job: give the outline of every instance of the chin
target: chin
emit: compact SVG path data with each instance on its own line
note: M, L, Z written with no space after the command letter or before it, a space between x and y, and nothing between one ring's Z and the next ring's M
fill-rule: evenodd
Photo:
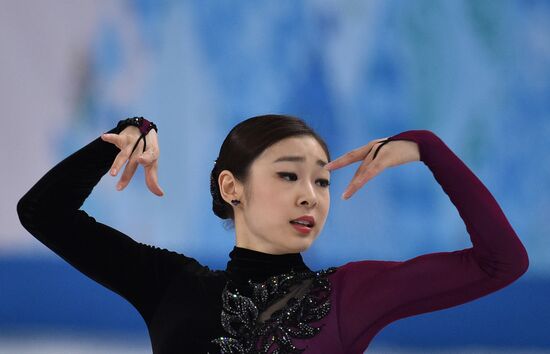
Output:
M297 242L295 246L290 248L294 250L290 252L292 253L298 253L306 251L310 248L313 243L313 240L302 240L302 242Z

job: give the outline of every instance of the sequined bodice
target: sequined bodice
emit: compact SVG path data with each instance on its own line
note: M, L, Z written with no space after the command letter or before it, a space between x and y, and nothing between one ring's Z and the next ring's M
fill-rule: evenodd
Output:
M286 273L269 277L265 282L255 282L249 280L247 286L240 289L229 279L222 294L222 307L221 320L222 326L229 335L216 338L212 342L220 346L222 354L233 353L301 353L304 349L295 347L292 342L292 338L311 338L320 332L322 326L316 327L309 324L321 319L327 315L331 308L330 297L331 286L326 276L337 269L334 267L315 272L309 270L298 272L292 270ZM244 291L252 295L243 296Z

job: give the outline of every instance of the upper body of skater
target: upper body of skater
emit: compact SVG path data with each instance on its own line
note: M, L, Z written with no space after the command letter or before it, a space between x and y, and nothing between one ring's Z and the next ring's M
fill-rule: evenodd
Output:
M190 256L137 242L125 234L96 220L80 208L102 176L114 168L116 176L128 160L120 181L123 190L140 164L144 167L147 187L156 195L164 195L157 178L159 151L157 131L152 130L135 145L142 132L136 126L116 127L64 159L44 175L19 201L17 209L21 223L33 236L84 274L128 300L139 312L147 325L154 353L271 353L278 349L277 353L362 353L376 334L386 325L401 318L459 305L496 291L512 283L527 271L529 262L527 252L492 195L482 183L436 134L428 130L409 130L384 139L375 139L331 162L326 144L300 119L279 114L248 118L233 128L224 141L211 175L211 189L214 213L221 218L234 222L236 241L225 270L211 270ZM300 253L310 247L322 230L330 205L329 183L331 172L354 162L361 162L347 190L348 197L386 169L417 160L424 163L457 209L471 240L472 247L454 251L425 254L403 261L364 260L315 271L308 268ZM144 208L137 211L137 222L148 214ZM310 227L291 222L303 216ZM345 241L345 235L325 235ZM210 237L206 235L181 235L185 237Z

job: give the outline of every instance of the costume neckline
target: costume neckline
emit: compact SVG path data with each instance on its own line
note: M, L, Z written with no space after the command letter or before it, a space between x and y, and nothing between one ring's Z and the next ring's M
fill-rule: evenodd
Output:
M312 272L304 262L301 253L290 253L277 255L262 252L242 247L234 246L232 251L229 254L230 259L227 264L226 271L231 279L238 284L246 284L249 279L255 282L262 282L270 277L286 273L293 271L298 272Z

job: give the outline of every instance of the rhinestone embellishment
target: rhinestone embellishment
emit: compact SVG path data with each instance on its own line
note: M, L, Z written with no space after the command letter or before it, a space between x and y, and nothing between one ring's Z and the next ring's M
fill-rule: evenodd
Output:
M241 295L233 283L229 280L226 284L222 294L222 304L221 323L223 328L230 335L217 338L210 342L220 346L222 354L242 354L263 353L286 354L302 353L305 349L298 348L293 345L291 338L311 338L320 332L322 327L312 327L309 323L320 320L328 314L331 308L330 299L331 287L327 275L336 271L337 267L332 267L325 270L300 272L291 271L287 273L270 277L266 281L257 283L248 280L248 285L252 291L251 297ZM270 318L263 321L259 318L260 314L272 304L291 291L291 286L298 285L304 281L309 282L308 288L303 294L289 299L285 306L273 312Z

